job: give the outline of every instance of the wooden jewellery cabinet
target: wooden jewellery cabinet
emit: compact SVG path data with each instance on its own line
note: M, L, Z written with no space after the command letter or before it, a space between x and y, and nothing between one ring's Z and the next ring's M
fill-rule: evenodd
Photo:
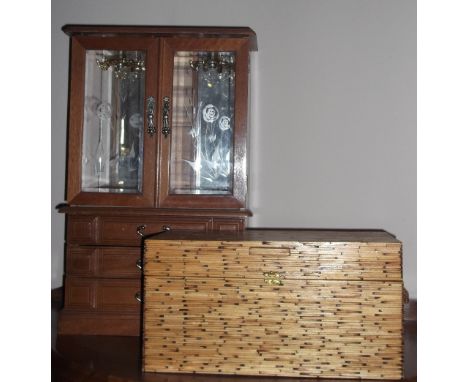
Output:
M65 303L59 318L59 334L82 334L139 335L141 318L141 245L143 237L163 230L218 231L242 231L250 213L246 206L247 184L247 147L249 52L256 49L256 35L250 28L117 26L97 26L69 25L62 28L71 38L66 202L58 210L66 215Z

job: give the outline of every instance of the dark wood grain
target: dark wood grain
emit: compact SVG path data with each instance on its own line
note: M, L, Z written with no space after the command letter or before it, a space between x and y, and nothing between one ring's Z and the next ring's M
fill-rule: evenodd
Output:
M248 47L246 41L241 39L223 39L167 38L162 41L161 89L162 95L173 99L173 77L174 57L175 51L224 51L235 52L236 57L235 96L234 138L233 145L234 154L233 173L233 195L178 195L170 193L170 169L171 147L171 136L161 140L160 149L160 181L158 206L164 208L208 208L212 207L219 208L245 208L247 192L247 170L246 166L247 142L248 80ZM171 121L172 116L168 116Z
M141 257L142 243L143 237L137 233L137 229L145 226L141 233L148 236L162 231L164 227L169 227L174 231L198 230L202 231L221 230L243 230L245 226L245 211L232 211L233 216L227 211L217 210L218 216L213 216L213 211L207 210L186 214L182 211L165 211L166 215L159 215L155 209L145 209L141 211L137 209L100 207L96 208L63 207L67 213L67 251L65 280L66 292L66 304L60 316L60 332L64 334L110 334L139 336L141 316L133 294L140 292L141 272L135 264ZM128 287L128 279L133 279L134 283L131 291L122 297L122 287ZM113 307L114 312L110 314L109 307ZM122 303L114 304L122 298Z
M93 246L69 245L67 248L67 256L66 260L67 266L67 274L71 276L86 277L121 278L127 278L140 279L141 275L141 270L135 265L141 256L141 249L138 247L107 247Z
M245 209L223 209L217 208L203 209L197 208L199 209L180 208L176 209L166 208L140 208L116 207L94 206L70 206L66 204L61 204L57 206L58 212L70 215L84 215L119 216L180 216L203 217L232 218L244 218L252 216L251 210Z
M65 25L62 29L65 33L71 36L78 35L116 36L125 33L129 35L139 36L152 35L160 37L174 36L181 37L216 38L222 37L225 38L248 38L250 50L257 50L257 38L255 33L250 27L220 27L212 26L208 27L194 26L145 26L141 25L135 26L109 25Z
M68 173L67 202L73 205L103 205L126 206L154 206L156 162L154 161L157 137L151 137L143 131L144 142L142 192L129 194L88 192L83 192L81 185L82 175L81 171L84 117L83 113L84 107L85 59L87 50L103 49L116 50L138 50L145 51L147 58L145 85L147 95L156 95L158 87L157 80L158 49L159 41L151 38L138 38L125 36L117 38L105 38L76 36L72 38L72 50L71 79L68 150Z
M67 226L65 274L65 305L59 320L61 333L138 335L141 317L132 294L140 291L140 270L134 266L139 257L143 238L169 227L173 230L220 231L242 231L246 226L246 217L253 215L246 207L247 183L247 152L248 64L249 50L257 50L256 34L248 27L184 27L160 26L65 25L62 30L71 37L67 181L66 203L58 207L59 212L67 214ZM236 53L234 157L234 186L232 195L168 195L170 150L169 139L162 138L160 122L162 118L161 99L163 95L171 95L173 55L175 49L217 51L232 51ZM151 96L156 99L155 118L157 132L153 135L146 134L147 122L145 117L142 188L140 193L87 192L82 189L82 157L85 97L86 50L144 51L146 55L145 74L145 98Z

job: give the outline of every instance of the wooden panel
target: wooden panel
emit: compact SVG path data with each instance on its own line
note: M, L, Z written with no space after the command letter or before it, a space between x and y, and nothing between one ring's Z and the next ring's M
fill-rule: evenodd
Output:
M107 279L81 278L75 277L67 277L65 285L65 310L72 310L104 312L125 312L140 313L140 304L135 298L135 294L141 292L141 283L140 279L121 279L117 280Z
M240 231L244 229L244 219L234 220L230 219L232 220L214 220L213 225L213 231L219 231L223 232L228 231L236 231L236 232Z
M145 244L148 253L144 263L145 275L163 277L216 277L263 278L263 272L279 272L284 279L318 279L341 280L401 280L401 243L316 242L256 242L167 240L163 237L158 240L150 238Z
M100 280L98 283L97 302L98 308L101 311L136 312L134 313L140 312L141 303L136 300L135 295L141 291L141 280Z
M77 310L94 310L96 307L96 286L94 281L86 279L75 278L71 278L67 277L65 281L65 300L64 305L66 309Z
M67 247L66 269L66 273L70 275L79 276L94 276L96 273L96 254L97 248L89 247L72 245Z
M288 280L280 287L263 284L262 280L234 279L161 278L145 277L144 336L144 370L159 372L190 372L265 375L358 378L400 378L402 371L402 282L379 282Z
M124 313L120 312L114 313L92 312L82 312L63 310L59 314L58 331L59 334L70 335L104 335L127 336L139 336L141 331L140 324L140 315L136 313Z
M255 32L251 28L245 27L221 27L199 26L131 26L127 25L123 26L104 25L65 25L62 29L65 33L71 36L76 35L115 36L124 35L143 36L145 37L149 35L155 36L168 36L168 35L181 37L226 38L249 38L250 50L257 50L257 41Z
M328 229L277 229L269 228L265 229L259 228L249 228L245 230L237 232L213 232L207 233L199 232L183 233L171 232L166 238L172 240L214 241L260 242L262 246L265 242L273 242L289 246L293 243L309 243L316 242L341 243L345 242L356 243L368 243L401 244L401 242L393 235L383 230L371 230L349 229L332 230Z
M141 246L142 238L137 232L139 227L145 227L140 231L144 234L147 235L163 231L165 226L169 227L172 230L184 230L207 231L211 228L211 218L199 219L182 218L178 219L171 218L163 219L165 218L156 219L149 217L136 218L132 217L125 218L121 217L107 217L101 217L99 243L103 244L128 245Z
M69 243L92 244L96 243L97 228L98 218L94 216L77 216L69 215L67 219L67 240Z
M141 270L136 265L137 261L141 259L141 249L139 248L126 247L122 248L116 247L107 247L101 249L98 264L98 271L97 275L101 277L112 278L116 277L125 278L141 278Z
M88 277L121 278L141 278L141 270L135 265L141 256L141 249L138 247L96 247L69 245L67 249L67 256L66 271L67 275L75 276Z
M209 218L225 220L235 219L236 220L243 220L247 217L252 216L251 210L245 209L223 209L217 208L195 209L186 208L168 209L147 208L141 207L136 208L122 207L85 206L70 206L66 204L62 204L57 207L58 212L70 215L118 216L123 217L128 217L132 216L160 218L175 217Z

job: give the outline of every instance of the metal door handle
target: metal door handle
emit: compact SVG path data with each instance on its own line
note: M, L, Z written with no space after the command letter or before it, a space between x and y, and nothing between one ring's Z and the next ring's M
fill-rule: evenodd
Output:
M163 97L163 108L162 119L163 117L162 124L162 129L161 131L165 138L169 135L171 131L169 123L170 100L168 96L164 96L166 97Z
M148 97L147 102L147 131L150 136L153 136L156 131L155 124L154 124L155 104L155 98L153 97Z

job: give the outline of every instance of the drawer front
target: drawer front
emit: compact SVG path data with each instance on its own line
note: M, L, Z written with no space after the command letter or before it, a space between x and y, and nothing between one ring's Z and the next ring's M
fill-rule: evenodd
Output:
M145 275L156 275L160 277L227 277L261 279L266 277L275 282L275 277L280 282L285 279L360 280L401 280L401 244L389 243L335 243L323 242L309 243L287 242L246 242L167 240L149 240L145 243L146 253L144 261Z
M77 246L67 246L66 259L66 274L76 276L86 276L91 277L96 275L96 260L98 249L94 248Z
M91 244L95 244L97 240L98 217L94 216L79 216L69 215L67 218L67 241L70 243Z
M92 245L113 245L140 246L142 241L142 235L147 235L163 231L166 227L172 230L183 230L200 231L204 232L213 230L213 223L211 217L201 218L147 217L136 217L92 216L71 215L68 217L67 236L67 241L69 244ZM225 229L239 227L240 222L236 222L228 227L228 222L219 225L219 229Z
M137 264L141 257L141 249L137 247L93 247L70 245L67 248L67 256L66 271L67 275L85 277L122 278L141 278L141 271Z
M97 276L108 278L136 278L141 279L141 267L137 267L141 260L141 248L126 247L122 248L116 247L108 247L100 249L100 255L98 258L98 269Z
M109 312L119 312L138 313L141 307L135 296L141 289L141 281L137 279L132 279L122 280L82 278L74 277L67 277L65 281L65 307L67 310L84 311Z
M228 232L234 231L238 232L244 230L245 226L245 222L244 219L215 219L213 222L213 231L223 232L230 231Z
M400 379L402 370L402 285L396 282L364 282L301 280L287 280L281 287L264 284L258 280L238 279L158 278L145 276L144 333L144 370L152 372L187 372L321 377L326 378L377 378Z
M166 227L172 230L183 230L206 231L211 230L211 218L201 219L180 219L168 218L164 219L144 218L125 218L101 217L99 227L99 243L105 245L132 245L137 246L141 245L142 237L140 234L147 235L163 231Z
M137 299L137 295L141 297L141 280L107 280L104 282L100 282L98 287L97 300L97 305L99 310L105 312L139 312L141 308L141 304Z
M92 311L96 309L96 283L88 279L72 278L67 277L65 280L65 299L64 304L66 309L75 310L81 310Z

